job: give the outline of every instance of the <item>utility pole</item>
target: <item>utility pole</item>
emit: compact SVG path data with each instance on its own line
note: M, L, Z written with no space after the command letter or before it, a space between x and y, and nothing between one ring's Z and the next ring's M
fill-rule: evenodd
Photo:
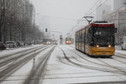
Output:
M62 35L60 35L60 44L62 44L62 39L63 41Z
M5 0L2 0L3 5L2 6L1 18L0 23L0 42L3 42L4 41L3 30L5 26L4 24L5 20Z

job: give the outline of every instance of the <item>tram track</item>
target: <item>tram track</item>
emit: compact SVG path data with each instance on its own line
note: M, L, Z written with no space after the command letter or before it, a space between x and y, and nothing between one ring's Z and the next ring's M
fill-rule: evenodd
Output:
M123 70L118 67L112 65L100 59L98 59L99 61L105 64L110 67L111 67L116 70L119 71L125 75L126 75L126 71Z
M126 74L124 74L125 72L119 69L119 70L109 66L104 63L104 65L112 69L108 69L99 67L92 66L81 64L78 63L73 61L70 59L69 60L69 56L68 58L64 50L60 48L64 55L64 56L68 62L72 63L73 64L82 68L87 68L88 69L101 71L106 72L114 73L121 74L126 75ZM116 70L113 70L114 69Z
M85 57L80 55L80 53L79 55L77 51L75 51L71 50L71 51L81 58L88 62L92 64L94 64L102 66L107 66L107 65L99 63L92 61L87 58L85 58ZM86 56L87 56L87 55L86 54ZM96 58L96 60L97 60L97 59Z
M113 59L121 63L126 64L126 62L122 61L118 59L117 58L126 59L126 55L125 54L117 53L115 55L116 58L112 57L114 58Z
M1 66L0 70L1 72L2 67L5 67L10 65L14 63L12 62L16 62L15 61L22 58L26 55L36 51L37 50L38 50L45 47L43 47L42 45L42 47L32 48L33 49L23 51L17 54L17 53L2 59L0 59L0 68Z
M78 67L90 69L93 70L91 69L96 70L105 72L109 72L109 70L105 70L105 69L93 66L91 66L80 64L75 62L70 59L69 60L69 56L68 58L64 50L60 48L63 53L63 54L67 61L74 65L78 66Z
M107 65L103 62L101 62L105 64L103 64L97 63L89 60L83 57L75 52L73 52L85 60L93 64L99 65L107 67L114 68L124 73L126 72L124 71L122 71L122 70L115 67L110 67L110 64L109 66ZM118 59L115 59L114 57L111 59L119 62L123 64L126 64L126 62L124 62ZM96 59L99 60L99 58Z
M123 64L126 64L126 62L122 61L118 59L115 58L113 59Z
M51 54L55 48L56 47L52 47L52 49L50 50L41 57L39 62L36 66L36 69L33 69L29 75L28 77L23 84L39 84L39 81L41 80L39 80L41 77L45 67L49 58Z
M125 54L117 53L114 55L120 58L126 59L126 55Z
M29 53L30 52L35 51L33 50L38 50L40 48L34 48L29 50L28 50L16 53L9 56L5 56L4 58L0 59L0 68L2 63L3 64L5 62L7 62L11 59L15 58L15 59L19 57ZM43 47L39 47L41 48Z
M27 53L25 56L24 54L22 58L20 58L5 68L4 70L0 71L0 82L1 82L12 74L19 69L24 65L30 61L32 58L33 60L33 56L34 57L41 52L46 49L50 47L49 45L48 47L40 48L37 50L36 51L36 52L31 51L31 53Z

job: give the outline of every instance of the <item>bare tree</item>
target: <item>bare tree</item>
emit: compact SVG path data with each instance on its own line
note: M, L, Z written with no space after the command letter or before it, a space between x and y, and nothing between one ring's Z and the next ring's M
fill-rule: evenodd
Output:
M27 43L33 42L34 40L34 42L39 40L42 39L43 35L41 31L40 31L38 26L36 26L33 20L34 20L34 6L27 0L0 0L0 41L4 41L3 42L10 40L8 41L23 41Z

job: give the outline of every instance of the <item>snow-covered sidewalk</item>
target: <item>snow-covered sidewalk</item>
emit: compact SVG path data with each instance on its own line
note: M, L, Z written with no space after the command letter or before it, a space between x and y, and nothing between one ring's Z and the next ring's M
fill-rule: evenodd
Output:
M126 50L116 50L115 53L124 54L126 57Z

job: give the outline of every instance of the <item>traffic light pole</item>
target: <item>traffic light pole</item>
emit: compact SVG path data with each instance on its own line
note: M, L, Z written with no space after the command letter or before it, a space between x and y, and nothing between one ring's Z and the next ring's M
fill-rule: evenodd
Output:
M49 29L45 28L45 39L47 39L47 34L48 30Z

